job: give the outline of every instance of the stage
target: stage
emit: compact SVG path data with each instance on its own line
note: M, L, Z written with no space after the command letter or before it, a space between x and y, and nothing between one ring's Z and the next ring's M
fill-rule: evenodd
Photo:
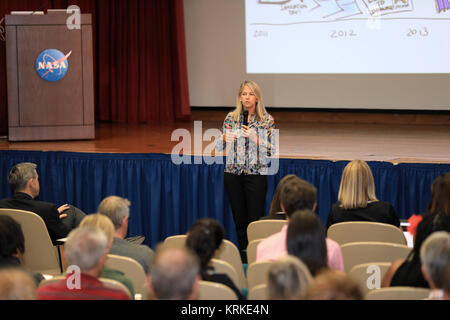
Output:
M203 217L212 217L224 224L227 239L237 242L230 208L223 186L223 162L207 163L208 158L221 159L221 157L208 157L204 153L211 141L203 141L201 146L195 144L195 135L203 135L210 129L220 129L227 111L195 110L190 121L167 124L128 124L96 123L96 139L83 141L8 142L6 138L0 140L0 198L11 196L7 180L8 171L15 163L27 161L36 163L41 185L40 199L58 204L70 203L89 213L95 212L100 201L108 195L118 195L129 199L132 203L129 230L129 236L145 235L147 244L153 247L170 235L185 233L196 219ZM317 212L322 222L326 221L330 207L336 200L342 171L348 160L359 159L367 160L374 174L377 198L392 203L401 219L406 219L412 214L424 211L430 200L430 185L439 174L450 171L450 116L446 114L427 114L300 112L273 111L279 133L279 168L277 174L268 177L268 188L265 206L268 210L277 183L286 174L293 173L315 185L318 191L318 201ZM180 141L171 141L172 133L178 129L191 136L191 152L187 152L189 163L177 164L172 161L171 154Z
M360 159L368 161L382 161L394 163L450 163L450 115L357 113L309 112L279 112L273 112L279 134L279 158L327 160L334 161ZM191 151L186 154L201 155L194 148L194 121L201 121L202 133L211 128L220 129L227 110L223 111L193 111L191 121L166 124L137 124L97 123L96 128L96 136L95 140L75 141L50 141L9 143L6 139L0 139L0 150L68 151L73 152L106 153L155 153L170 154L179 141L171 141L172 132L177 129L187 129L192 135ZM203 141L201 151L205 150L210 141Z

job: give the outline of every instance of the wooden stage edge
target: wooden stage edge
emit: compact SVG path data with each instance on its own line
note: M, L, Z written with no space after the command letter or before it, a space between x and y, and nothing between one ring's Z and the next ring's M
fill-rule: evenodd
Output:
M359 159L370 161L382 161L394 163L437 163L450 164L450 112L432 113L328 112L276 111L270 110L276 121L276 127L279 131L279 158L323 160L337 161ZM173 132L178 129L191 135L191 150L183 150L184 154L201 155L212 141L202 141L203 136L194 140L194 122L200 127L202 135L209 129L220 129L224 118L229 109L222 110L193 110L189 121L161 124L125 124L97 122L96 127L96 138L92 140L20 142L9 142L6 137L0 138L0 150L45 151L58 151L100 153L156 153L171 154L176 146L180 145L180 140L172 141L171 137ZM201 140L201 147L197 146Z

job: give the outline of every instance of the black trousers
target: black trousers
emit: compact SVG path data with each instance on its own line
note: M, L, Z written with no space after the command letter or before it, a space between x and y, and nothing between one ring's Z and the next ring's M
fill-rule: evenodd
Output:
M224 177L224 184L231 206L233 217L236 227L239 247L242 255L248 244L247 233L246 233L248 224L259 219L261 217L265 215L264 208L267 189L267 176L263 175L238 175L225 172Z

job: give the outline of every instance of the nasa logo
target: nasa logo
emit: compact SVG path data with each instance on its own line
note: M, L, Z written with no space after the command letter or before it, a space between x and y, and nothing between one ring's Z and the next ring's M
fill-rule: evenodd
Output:
M41 79L43 79L47 81L54 82L61 80L66 74L68 70L69 65L68 61L68 57L71 55L72 51L65 55L60 51L56 49L47 49L42 52L38 57L35 64L36 70Z

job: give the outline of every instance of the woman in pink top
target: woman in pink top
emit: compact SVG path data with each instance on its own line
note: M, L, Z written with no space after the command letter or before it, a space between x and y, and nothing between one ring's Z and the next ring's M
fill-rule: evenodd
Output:
M300 258L308 256L310 252L314 251L311 255L310 259L322 262L318 264L322 265L323 251L322 245L325 245L325 265L334 270L344 271L344 267L341 248L337 242L325 237L325 231L316 214L309 210L302 210L296 211L290 219L288 224L279 232L270 236L260 243L257 249L257 254L256 261L272 260L276 260L287 255L290 247L291 252L289 254L294 255ZM290 234L288 239L288 230L290 230Z
M310 210L301 210L294 213L291 217L288 225L286 239L286 246L288 254L298 257L303 262L307 265L310 271L313 276L317 275L320 271L329 267L335 268L334 264L339 264L338 260L342 260L342 256L337 255L335 250L340 249L339 245L335 245L333 240L326 240L326 235L325 230L316 214ZM328 264L328 255L332 260Z

